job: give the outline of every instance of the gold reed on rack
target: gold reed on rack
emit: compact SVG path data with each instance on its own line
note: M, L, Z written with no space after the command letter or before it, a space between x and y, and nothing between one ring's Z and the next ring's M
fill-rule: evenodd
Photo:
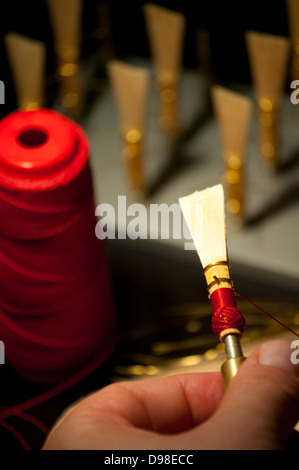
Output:
M299 80L299 0L287 0L287 12L288 16L289 32L291 40L292 46L291 74L292 80Z
M151 52L153 59L157 84L160 100L160 120L161 128L167 133L173 136L177 136L180 132L181 127L179 105L179 85L181 73L183 47L185 28L185 17L180 13L169 10L151 3L144 5L144 13L149 40Z
M290 43L287 38L253 31L246 32L246 40L255 93L255 97L258 105L259 115L260 139L260 145L261 153L265 160L275 166L278 164L280 147L279 130L282 97L286 77L290 47Z
M78 115L82 112L84 104L84 90L80 70L82 33L81 29L83 4L82 0L47 0L48 7L54 36L54 46L58 62L58 66L60 89L60 97L61 103L66 112L74 115Z
M123 159L127 170L129 187L139 196L143 197L146 190L146 182L143 158L143 148L145 129L145 123L146 109L149 86L149 73L146 68L130 65L120 61L112 60L108 65L108 73L112 86L116 102L119 120L119 128L121 136L123 140Z
M228 213L234 216L237 225L243 225L246 215L246 192L245 171L249 132L253 107L251 99L242 94L227 89L220 86L214 86L212 89L212 98L221 139L222 152L225 165L225 172L226 206Z
M24 110L42 107L44 102L45 74L46 52L46 48L43 42L31 39L22 35L12 32L5 35L5 45L14 83L18 108Z

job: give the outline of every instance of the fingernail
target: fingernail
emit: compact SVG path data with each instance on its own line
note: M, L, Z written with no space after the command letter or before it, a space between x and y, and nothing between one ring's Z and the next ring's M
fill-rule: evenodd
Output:
M299 365L292 362L292 354L294 350L288 342L280 340L272 340L262 345L260 351L259 359L259 363L262 365L275 367L283 370L296 376L299 376Z

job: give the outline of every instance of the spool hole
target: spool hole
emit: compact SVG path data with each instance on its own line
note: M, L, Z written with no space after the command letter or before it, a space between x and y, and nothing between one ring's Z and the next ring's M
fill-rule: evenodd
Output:
M48 136L46 132L42 130L38 129L30 129L23 131L18 137L18 141L23 145L29 148L33 148L38 147L42 145L48 140Z

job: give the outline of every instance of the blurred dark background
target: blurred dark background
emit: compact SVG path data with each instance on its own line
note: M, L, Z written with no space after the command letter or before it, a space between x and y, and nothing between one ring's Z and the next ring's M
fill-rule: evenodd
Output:
M184 66L190 68L199 68L197 36L198 30L208 30L210 39L212 76L218 81L232 80L238 82L250 82L250 76L244 34L246 30L252 30L286 36L289 35L285 0L267 1L252 0L247 3L232 1L223 2L161 0L152 3L183 13L187 21L184 55ZM97 72L105 77L105 54L102 49L109 47L115 56L120 59L129 56L149 57L149 49L142 8L146 1L134 0L123 2L116 0L84 0L84 8L82 22L83 35L82 52L82 60L86 59L92 54L99 53L102 58L102 66ZM15 94L3 40L5 33L12 31L46 42L47 47L47 105L51 105L56 93L54 76L56 67L56 60L53 48L53 40L46 0L33 0L21 1L12 0L2 2L0 21L1 40L0 47L0 79L6 84L6 105L1 108L2 115L16 108Z

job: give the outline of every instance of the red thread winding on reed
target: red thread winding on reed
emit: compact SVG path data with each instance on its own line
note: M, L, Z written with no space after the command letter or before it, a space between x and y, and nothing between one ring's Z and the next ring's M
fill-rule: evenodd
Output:
M95 216L91 174L88 159L89 146L81 127L52 110L36 110L12 113L0 122L0 339L4 342L7 362L11 364L19 375L31 381L52 386L62 382L93 361L99 364L105 361L114 348L116 340L116 322L104 245L95 237Z
M219 338L220 334L224 331L228 329L237 329L242 334L245 329L245 321L244 317L237 307L234 291L229 288L221 288L216 290L211 294L210 298L212 306L213 311L212 322L212 329L217 338Z

